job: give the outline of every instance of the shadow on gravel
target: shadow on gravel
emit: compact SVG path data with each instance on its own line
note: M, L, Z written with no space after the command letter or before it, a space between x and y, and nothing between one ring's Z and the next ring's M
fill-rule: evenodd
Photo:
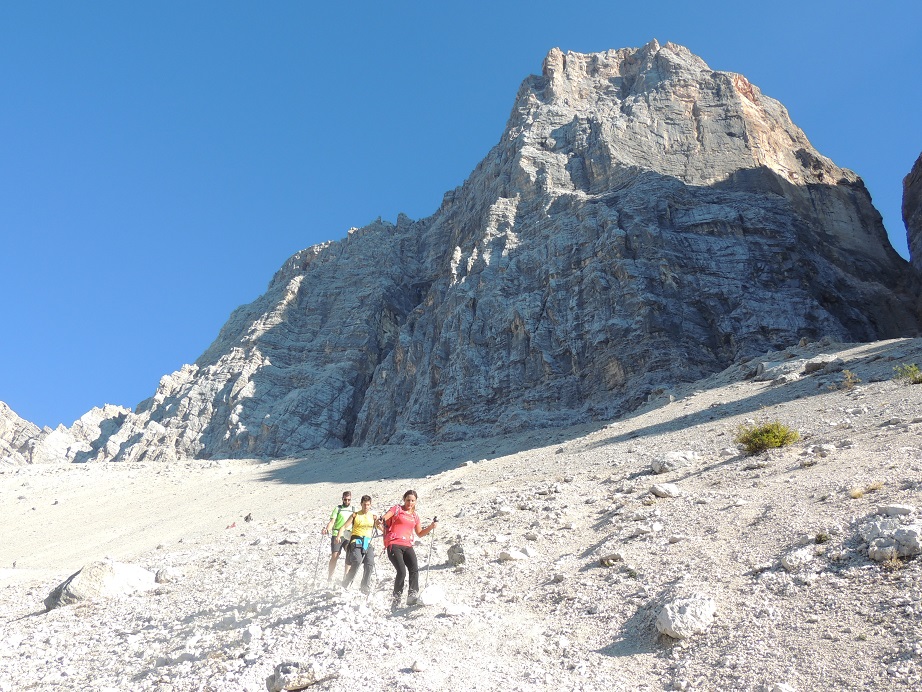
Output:
M624 657L639 654L658 653L662 647L657 643L659 635L654 624L655 618L653 613L644 609L637 609L633 615L623 623L614 641L607 646L597 650L599 654L612 657Z
M358 447L310 450L303 458L266 461L262 481L286 484L302 484L327 483L346 484L382 480L405 480L409 489L415 481L453 469L460 469L466 461L476 462L472 469L495 458L569 442L610 427L615 429L655 410L655 406L646 405L613 421L591 423L558 430L538 430L495 438L476 439L430 445ZM726 402L704 410L678 415L683 399L665 405L676 409L676 416L662 422L612 434L581 448L585 450L603 448L610 445L675 432L745 414L757 414L764 408L828 393L828 385L841 381L841 373L807 375L799 380L783 384L751 383L762 387L757 393L742 399ZM891 355L904 347L900 342L887 342L865 350L844 364L866 383L891 379L894 363L908 354ZM739 367L737 381L744 382L746 373L754 371L761 358ZM730 381L725 378L723 382L712 387L724 386ZM703 384L699 389L706 391L709 386ZM887 361L886 354L896 359Z

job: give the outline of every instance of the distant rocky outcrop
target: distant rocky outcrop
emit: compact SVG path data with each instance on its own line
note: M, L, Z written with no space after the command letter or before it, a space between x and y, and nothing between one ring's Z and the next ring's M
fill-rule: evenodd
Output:
M109 405L94 408L85 414L69 428L61 425L54 429L47 427L40 429L35 425L22 419L5 404L0 401L0 463L16 464L41 463L55 461L80 462L109 459L119 452L119 447L110 439L120 428L130 410L119 406Z
M376 221L338 241L311 247L288 259L259 299L235 311L210 348L193 364L163 378L154 395L94 444L97 457L119 460L297 455L310 448L453 439L611 417L642 403L651 393L719 371L736 360L825 335L850 342L918 333L915 275L889 244L881 219L859 177L818 153L780 105L739 74L714 71L684 47L654 41L641 48L590 54L549 52L541 75L528 77L519 89L505 133L462 186L447 193L436 214L421 220Z
M902 215L906 228L911 261L916 270L922 271L922 154L916 161L911 171L905 178L903 183L904 189L902 209Z
M21 418L0 400L0 463L19 465L31 462L30 448L41 431L37 426Z

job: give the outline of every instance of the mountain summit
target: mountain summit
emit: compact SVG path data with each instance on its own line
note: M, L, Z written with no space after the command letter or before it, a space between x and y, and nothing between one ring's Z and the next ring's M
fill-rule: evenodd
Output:
M918 334L915 274L890 246L878 212L860 178L818 153L782 107L739 74L715 71L684 47L654 41L640 48L585 54L550 50L541 73L522 82L503 136L461 187L447 193L434 215L416 222L402 215L395 224L379 221L293 255L277 273L263 296L236 311L199 361L163 378L155 394L72 455L80 459L137 459L295 456L310 448L454 439L616 416L675 383L693 381L756 354L825 336L848 342Z

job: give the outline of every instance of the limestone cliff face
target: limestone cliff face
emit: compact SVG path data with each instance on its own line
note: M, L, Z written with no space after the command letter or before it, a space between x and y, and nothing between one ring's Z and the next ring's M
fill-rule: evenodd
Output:
M119 446L109 439L120 429L130 411L122 407L107 405L101 408L94 408L82 416L70 428L60 425L54 429L47 427L41 429L32 423L22 419L4 403L0 401L0 464L16 465L57 461L78 462L110 459L119 452Z
M307 448L449 439L608 417L632 408L658 388L718 371L737 359L825 335L847 341L917 334L914 274L890 246L877 211L859 177L818 154L781 105L739 75L714 71L683 47L653 42L643 47L588 55L550 51L541 74L524 80L502 138L461 187L447 193L437 213L417 222L401 216L396 225L381 221L295 255L277 272L264 296L235 312L207 352L194 364L163 378L156 392L94 447L110 459L297 455Z
M906 228L911 261L914 268L922 273L922 154L916 161L911 171L904 180L904 191L902 209L902 215Z

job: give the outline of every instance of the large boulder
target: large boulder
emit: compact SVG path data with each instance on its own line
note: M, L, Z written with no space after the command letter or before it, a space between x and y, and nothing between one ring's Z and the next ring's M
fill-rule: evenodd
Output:
M155 574L141 567L114 561L110 559L104 559L87 565L60 584L44 600L44 606L49 610L81 601L99 598L107 598L128 595L152 589L157 586Z

